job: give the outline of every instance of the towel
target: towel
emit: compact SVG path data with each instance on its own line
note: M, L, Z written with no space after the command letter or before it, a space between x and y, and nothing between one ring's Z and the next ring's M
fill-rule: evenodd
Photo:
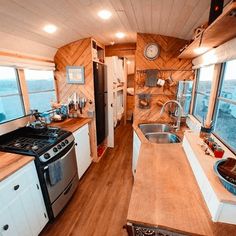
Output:
M48 174L50 185L53 186L58 183L58 182L62 180L63 174L61 161L60 159L48 165Z

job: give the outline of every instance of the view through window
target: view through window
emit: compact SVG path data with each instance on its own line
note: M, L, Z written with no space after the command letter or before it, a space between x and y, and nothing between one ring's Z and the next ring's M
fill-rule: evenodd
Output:
M0 66L0 123L1 123L21 117L25 115L24 107L22 101L21 90L20 92L18 77L16 69L12 67L4 67Z
M203 118L205 121L207 115L209 100L211 89L212 81L213 77L214 65L209 66L200 68L198 72L197 83L195 93L195 100L193 114L200 122L203 122Z
M30 104L30 109L36 109L40 112L43 112L51 109L50 103L56 100L55 88L54 83L54 78L53 71L32 70L25 69L25 77L28 89Z
M217 105L215 111L215 125L214 130L217 136L218 136L236 152L236 60L225 62L225 66L222 75L220 87L217 100Z

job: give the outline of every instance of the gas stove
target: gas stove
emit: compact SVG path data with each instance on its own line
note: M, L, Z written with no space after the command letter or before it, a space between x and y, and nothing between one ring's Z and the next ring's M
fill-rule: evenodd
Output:
M17 153L27 155L36 156L40 156L47 151L52 148L58 143L66 138L72 134L70 132L53 127L49 127L41 129L36 129L29 127L24 127L19 129L1 136L0 139L0 150L3 151Z

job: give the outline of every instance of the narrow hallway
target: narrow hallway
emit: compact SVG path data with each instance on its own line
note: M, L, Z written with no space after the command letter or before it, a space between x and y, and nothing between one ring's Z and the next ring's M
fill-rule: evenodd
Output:
M126 219L133 181L131 168L132 156L132 127L130 123L126 125L121 125L115 129L115 147L112 149L108 149L106 154L99 163L93 163L81 180L78 188L72 199L64 211L58 217L53 224L49 224L40 235L43 236L65 236L69 235L78 236L127 236L126 230L122 228L126 223Z

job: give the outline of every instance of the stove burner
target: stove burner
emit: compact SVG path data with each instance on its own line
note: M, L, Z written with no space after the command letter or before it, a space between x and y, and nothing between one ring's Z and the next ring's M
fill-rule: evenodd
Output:
M20 143L17 142L12 145L15 147L20 148L21 147L21 143Z
M6 134L2 136L0 136L0 150L13 152L16 153L38 156L45 152L55 145L61 140L64 139L70 135L71 133L67 131L62 130L58 128L53 127L49 127L41 130L32 128L33 127L24 127L19 129L8 134Z

